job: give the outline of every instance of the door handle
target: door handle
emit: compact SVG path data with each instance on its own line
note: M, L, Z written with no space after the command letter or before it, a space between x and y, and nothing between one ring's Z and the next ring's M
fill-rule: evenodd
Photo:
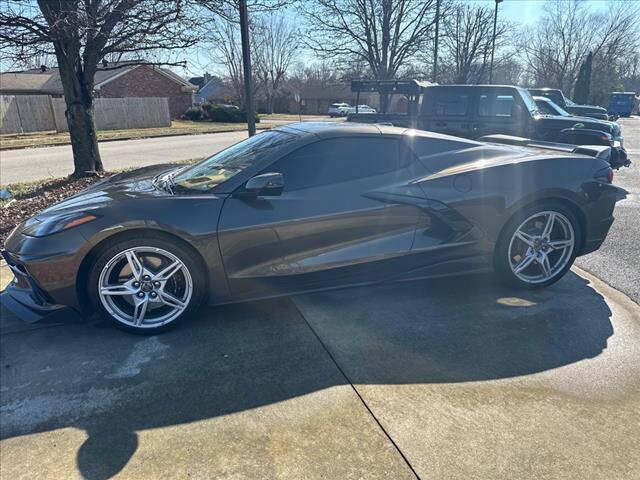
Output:
M446 127L447 125L447 123L445 122L437 122L434 124L438 127Z

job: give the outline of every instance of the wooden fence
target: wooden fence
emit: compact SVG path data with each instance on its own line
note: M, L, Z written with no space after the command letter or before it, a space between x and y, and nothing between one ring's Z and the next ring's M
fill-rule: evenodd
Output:
M68 130L65 115L66 106L63 98L53 98L47 95L20 95L16 96L0 96L0 134L9 134L48 131L64 132ZM168 99L163 97L146 97L142 98L95 98L94 103L94 116L97 130L133 129L170 126L171 122L168 103Z

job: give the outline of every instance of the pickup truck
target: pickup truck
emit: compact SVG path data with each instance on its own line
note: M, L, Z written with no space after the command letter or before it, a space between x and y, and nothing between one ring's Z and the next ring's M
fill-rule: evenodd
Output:
M570 117L545 115L540 111L531 95L526 89L514 86L480 85L437 85L416 81L352 81L351 89L356 93L378 91L382 98L395 94L404 95L406 113L348 114L347 121L367 123L382 123L436 132L473 139L498 134L541 141L578 145L592 145L621 146L623 141L619 125L613 122L588 121L584 118L577 121Z
M565 96L561 90L548 88L533 88L528 90L532 96L543 96L548 98L561 107L569 113L576 116L589 117L604 120L609 120L609 116L606 109L602 107L593 105L581 105L577 104Z

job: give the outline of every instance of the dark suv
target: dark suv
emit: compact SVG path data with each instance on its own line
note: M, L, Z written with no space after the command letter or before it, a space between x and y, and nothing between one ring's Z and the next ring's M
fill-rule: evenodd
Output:
M349 114L348 120L366 123L385 123L448 134L473 139L495 134L508 135L530 139L579 145L601 145L620 146L622 139L620 127L615 123L589 119L576 120L571 117L551 116L539 111L530 93L524 88L513 86L479 85L428 85L415 82L412 87L410 82L396 82L397 86L390 88L390 93L403 93L409 100L406 114ZM373 91L376 82L363 82L353 81L351 90L367 92ZM385 93L378 85L378 91Z
M568 112L572 115L595 118L601 120L610 120L606 109L602 107L593 105L581 105L577 104L565 96L561 90L548 88L533 88L528 91L534 96L542 96L548 98Z

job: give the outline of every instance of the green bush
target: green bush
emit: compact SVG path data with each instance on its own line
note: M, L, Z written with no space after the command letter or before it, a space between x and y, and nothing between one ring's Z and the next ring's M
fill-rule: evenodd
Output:
M203 119L203 110L199 107L194 107L192 106L187 109L183 115L183 118L193 121L199 121Z
M246 115L245 111L233 106L220 105L216 104L203 104L204 118L212 122L233 123L244 123L246 120ZM256 122L260 122L258 117L256 114Z

